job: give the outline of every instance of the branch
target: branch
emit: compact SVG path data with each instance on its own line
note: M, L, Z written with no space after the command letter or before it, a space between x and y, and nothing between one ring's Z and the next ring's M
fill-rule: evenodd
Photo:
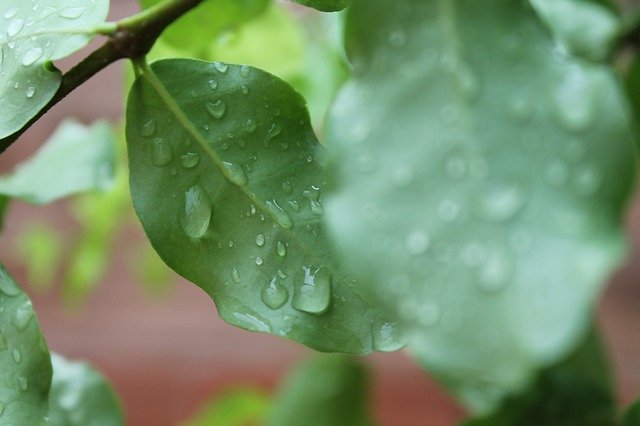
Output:
M27 123L17 132L5 138L0 140L0 153L4 152L11 145L38 120L65 97L92 77L112 63L125 58L134 59L146 55L165 28L184 14L198 5L204 0L164 0L153 7L118 22L116 28L105 43L75 66L62 77L61 85L51 100Z

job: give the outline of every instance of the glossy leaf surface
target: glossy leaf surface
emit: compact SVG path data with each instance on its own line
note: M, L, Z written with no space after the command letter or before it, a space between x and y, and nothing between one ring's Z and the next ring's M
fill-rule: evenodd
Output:
M297 367L287 379L272 404L272 409L265 422L265 426L369 426L373 424L369 414L368 387L369 382L366 368L354 358L340 355L325 355L306 362Z
M108 0L38 0L34 1L14 0L4 0L1 5L0 16L1 27L0 38L0 97L2 101L0 108L0 139L13 134L32 118L53 96L61 83L61 73L52 66L50 62L68 56L85 46L96 31L96 27L106 19L109 4Z
M628 110L611 69L579 60L559 50L527 2L454 0L431 1L403 0L395 2L359 0L351 5L347 25L347 45L356 75L340 93L330 118L328 141L336 156L333 178L337 189L327 202L328 222L341 257L368 288L367 293L405 326L411 352L474 411L490 412L505 395L526 386L534 371L563 357L582 337L595 300L607 275L618 265L626 250L619 222L634 178L635 167Z
M90 190L103 190L110 186L113 180L115 156L113 139L109 125L103 121L89 127L70 121L62 124L41 149L30 159L18 166L15 172L9 175L0 177L0 194L20 199L33 204L45 204L67 196Z
M135 209L152 244L166 263L181 275L200 286L215 300L220 316L228 322L249 330L271 333L293 339L319 350L364 353L374 350L393 350L401 346L396 340L394 327L350 288L352 282L335 265L323 226L323 209L325 153L313 134L303 99L285 83L273 76L250 67L189 60L164 60L155 63L134 84L127 107L127 131L131 189Z
M328 12L338 11L343 9L347 7L351 0L292 0L303 5L314 8L321 11Z
M49 426L124 426L124 418L117 398L110 386L103 376L92 367L85 363L68 361L59 355L53 354L51 359L54 371L50 394Z
M52 369L49 352L41 332L30 301L0 264L0 425L46 425L45 418L48 411L48 395L51 383Z

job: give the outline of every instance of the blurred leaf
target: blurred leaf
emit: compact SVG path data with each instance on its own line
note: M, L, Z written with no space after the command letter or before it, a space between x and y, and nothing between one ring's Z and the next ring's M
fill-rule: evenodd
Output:
M259 390L250 388L240 388L225 392L221 395L216 396L212 402L208 403L206 407L192 419L182 424L182 426L251 426L261 424L269 405L269 397Z
M272 408L265 421L265 426L369 426L373 424L369 414L368 375L363 365L354 358L340 355L324 355L313 359L297 367L283 385L277 397L272 403Z
M555 366L543 370L534 385L523 394L508 398L496 413L486 418L471 420L463 424L467 426L563 426L611 426L615 423L616 409L611 372L602 342L597 333L593 330L587 338L567 359Z
M557 54L556 45L526 2L506 0L424 2L417 0L354 0L347 19L347 44L355 76L340 92L329 121L327 144L334 149L333 179L336 189L326 202L327 216L339 257L356 274L364 296L383 307L406 333L411 353L475 412L489 413L508 394L526 388L537 370L561 360L582 338L605 280L620 263L626 251L621 222L635 176L635 153L630 133L628 108L611 68Z
M166 294L170 287L174 276L173 272L161 259L150 244L147 242L139 247L136 254L132 258L131 265L137 276L137 281L140 283L155 296Z
M239 25L261 14L269 4L270 0L207 0L183 16L164 31L160 38L184 51L196 52L200 49L205 48L222 33L233 29ZM141 6L146 9L160 2L162 0L140 0Z
M342 10L348 6L351 0L292 0L303 5L314 8L321 11L329 12Z
M285 83L262 71L245 66L176 59L155 62L136 82L129 97L127 119L131 193L138 216L153 246L172 269L202 288L215 300L220 316L229 323L249 330L271 333L301 342L318 350L364 353L374 350L396 350L402 345L395 339L394 327L350 288L351 281L336 267L323 229L321 195L325 185L324 178L325 153L312 132L304 100Z
M100 373L86 363L69 361L58 355L52 353L51 358L54 373L49 397L50 405L48 426L119 426L124 425L124 419L119 401L108 383Z
M63 241L61 236L54 230L43 224L30 224L28 228L18 237L17 245L19 253L23 263L27 269L27 279L30 284L37 289L42 290L50 289L53 279L56 275L57 268L62 255L63 247Z
M596 61L600 61L606 58L618 33L621 22L613 11L605 6L592 1L584 0L530 0L532 4L543 20L550 28L557 39L570 53Z
M640 425L640 400L637 401L628 408L623 417L622 426L636 426Z
M3 230L5 217L7 213L9 206L10 198L6 196L2 195L0 195L0 232Z
M627 94L634 111L637 122L640 117L640 55L636 54L632 60L627 73L626 82Z
M8 274L4 267L0 264L0 425L25 425L34 426L47 424L45 419L48 409L48 395L51 383L52 368L49 354L30 300L20 289Z
M4 19L2 30L8 36L0 39L0 61L3 70L0 76L0 140L16 132L52 99L61 83L61 73L50 62L72 54L86 45L95 31L96 27L106 19L109 5L109 0L39 0L35 1L13 0L3 0L1 6Z
M99 122L87 127L72 121L65 121L45 144L32 158L18 166L17 170L11 175L0 177L0 193L34 204L46 204L67 196L90 190L106 190L112 183L114 171L114 143L109 125L104 122Z

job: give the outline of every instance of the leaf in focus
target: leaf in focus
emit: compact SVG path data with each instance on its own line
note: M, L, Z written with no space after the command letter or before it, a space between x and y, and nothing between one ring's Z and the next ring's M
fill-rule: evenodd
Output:
M351 357L340 355L324 355L312 359L297 367L283 385L275 400L265 422L265 426L369 426L373 424L369 414L368 373L363 365L357 360Z
M62 255L64 246L62 236L53 229L43 224L30 224L28 228L18 237L17 246L17 250L23 263L27 269L27 280L33 287L39 290L49 290L56 274L56 271Z
M51 62L68 56L85 46L96 32L96 27L103 23L108 15L109 0L3 0L0 15L3 30L0 34L0 96L2 100L0 107L0 139L7 137L20 129L50 101L61 84L61 72L52 66Z
M102 121L88 127L72 121L65 121L37 153L31 158L18 166L15 172L9 175L0 177L0 194L20 199L26 202L36 204L46 204L67 196L90 190L105 190L112 184L114 171L114 143L109 125Z
M182 426L248 426L259 425L264 418L269 406L269 402L270 398L263 392L257 389L247 388L238 388L226 392L221 395L216 396L212 402L208 403L206 407L192 419L182 424Z
M465 422L463 426L528 426L551 425L609 426L615 424L616 412L616 399L613 389L612 376L605 350L600 338L593 329L583 343L564 360L557 365L542 370L532 387L521 394L508 397L497 412L485 418L475 419Z
M534 8L539 14L542 20L547 24L558 41L572 54L596 61L604 60L608 55L617 36L621 22L615 12L609 8L593 1L579 0L530 0Z
M91 366L83 362L72 362L65 359L61 355L52 354L51 359L54 371L49 398L50 404L48 426L124 426L124 417L117 397L104 377Z
M408 347L425 367L473 410L480 413L491 412L505 395L525 388L536 370L560 360L583 337L594 303L608 275L619 265L626 251L620 220L635 176L635 157L627 107L611 68L588 63L557 50L555 44L527 4L508 0L401 1L357 0L350 7L347 25L347 45L355 75L338 97L329 121L328 145L335 150L334 192L327 197L327 219L341 259L354 272L366 297L378 302L400 325L410 343Z
M345 8L350 4L351 0L292 0L300 4L317 9L317 10L327 12L332 12L341 10Z
M30 300L10 277L4 267L0 265L0 425L45 425L48 408L48 395L51 383L52 368L49 354Z
M227 322L249 330L271 333L298 341L317 350L362 353L397 349L402 345L396 339L394 326L351 289L352 280L336 267L323 226L323 209L325 152L313 134L304 100L284 82L265 72L245 66L176 59L155 62L134 84L128 101L126 130L129 154L130 184L134 207L149 239L160 256L173 270L204 289L215 300L220 316Z
M175 22L170 25L163 33L161 38L171 44L180 48L195 51L206 48L210 43L222 33L233 29L239 25L261 14L266 8L271 0L205 0L199 6L188 12ZM142 7L146 9L153 6L163 0L139 0Z
M640 425L640 401L637 401L629 407L624 414L622 422L622 426L636 426Z

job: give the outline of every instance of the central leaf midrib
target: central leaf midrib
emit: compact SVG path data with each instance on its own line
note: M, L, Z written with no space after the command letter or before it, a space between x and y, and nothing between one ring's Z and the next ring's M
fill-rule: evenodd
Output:
M205 152L210 158L227 181L227 183L237 188L251 200L261 212L265 214L299 246L305 253L314 258L319 259L318 255L303 243L291 229L286 228L279 223L277 219L260 199L245 186L236 184L231 177L221 158L207 142L175 101L152 69L146 64L138 64L143 75L154 89L174 116L183 127L198 143ZM340 280L341 284L345 286L355 295L361 300L365 300L346 283L344 277L336 273L332 265L326 265L323 260L321 263L332 275Z

